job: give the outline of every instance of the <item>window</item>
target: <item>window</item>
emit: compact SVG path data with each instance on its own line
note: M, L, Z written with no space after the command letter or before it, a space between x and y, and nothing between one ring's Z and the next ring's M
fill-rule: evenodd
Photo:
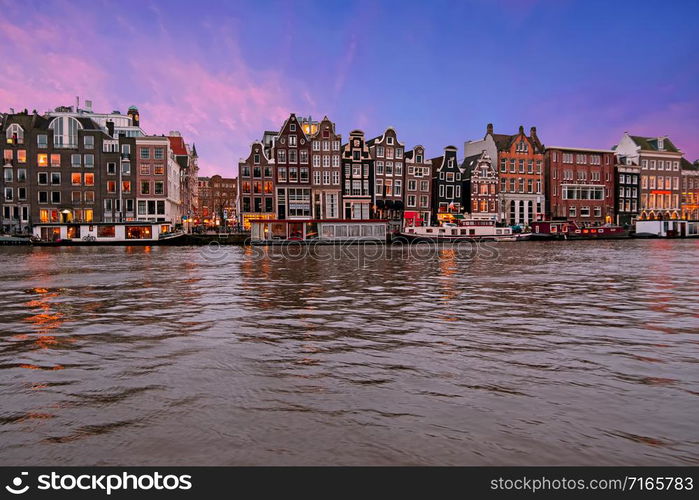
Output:
M17 169L17 181L20 182L25 182L27 179L27 170L24 168L19 168L21 169Z
M6 201L13 201L13 188L9 187L10 188L6 187L4 190L4 197Z
M290 126L290 131L294 132L295 130L296 132L296 125L295 123L291 123Z
M82 128L82 127L76 118L67 116L61 116L53 119L49 125L49 129L53 130L54 138L53 142L54 147L65 148L76 148L78 145L78 130Z
M37 177L37 181L39 185L48 185L48 173L44 172L39 172Z
M12 182L13 180L13 169L11 168L5 168L3 177L5 182Z
M51 178L51 184L54 185L60 185L61 183L61 176L60 172L53 172L50 174Z
M108 162L107 165L107 174L110 175L115 175L116 173L116 163L114 162Z
M410 207L416 207L416 196L414 195L408 195L407 198L407 206Z
M72 154L71 157L71 165L73 168L77 168L81 167L82 163L82 158L80 154Z
M122 181L122 193L126 194L130 194L131 192L131 181L127 180L126 181Z
M80 173L72 173L71 176L71 184L74 185L81 185L82 183L82 174Z
M150 149L141 147L143 148L140 148L140 159L145 160L151 159L150 158Z
M61 165L61 155L59 154L51 154L50 157L50 163L51 167L60 167ZM75 155L78 156L79 159L79 155Z
M111 181L107 181L107 192L110 193L115 193L116 191L116 181L110 180Z
M583 217L589 217L590 215L590 207L588 206L582 206L580 209L580 216Z
M164 181L155 181L154 186L154 194L157 195L163 195L164 193Z
M85 203L89 204L93 204L95 200L95 192L93 191L85 191L84 194L84 199Z
M48 146L48 136L44 134L41 134L37 135L37 147L40 148L47 148Z
M11 124L8 128L6 132L6 142L9 144L24 144L24 132L22 128L19 124Z
M600 206L595 206L594 209L594 217L598 218L602 217L602 210Z
M38 154L37 157L37 165L40 167L47 167L48 165L48 155L46 154Z
M94 155L92 154L85 154L84 157L84 167L87 168L93 168L94 166Z
M51 203L54 204L60 204L61 202L61 193L57 191L53 191L52 193L51 191Z
M154 150L154 159L159 160L160 160L164 159L165 155L165 148L163 147L155 147Z
M576 217L577 213L576 211L576 207L574 206L570 206L569 209L569 217Z
M94 136L90 135L86 135L83 137L84 147L86 149L94 149Z
M154 166L154 175L164 175L165 173L164 165L162 164L157 164L155 165ZM256 176L259 177L259 175Z
M145 195L150 194L150 182L148 181L141 181L141 194Z
M44 204L48 203L48 192L46 191L39 191L38 194L38 199L40 204Z
M141 164L140 167L140 174L143 175L150 175L150 165L148 164Z
M94 186L94 174L92 173L85 173L84 176L84 184L87 186Z
M393 193L395 197L401 197L402 195L402 181L397 179L394 182L394 193Z
M291 147L296 147L297 143L297 139L295 135L290 135L288 138L290 148Z
M323 166L323 167L327 168L330 167L330 156L323 156L323 162L322 160Z
M130 144L123 144L121 147L121 154L124 156L129 156L130 154Z

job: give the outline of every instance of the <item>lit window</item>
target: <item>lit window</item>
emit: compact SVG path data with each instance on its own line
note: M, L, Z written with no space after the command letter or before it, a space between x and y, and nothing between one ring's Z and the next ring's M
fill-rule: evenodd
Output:
M37 157L37 165L40 167L44 167L48 166L48 155L46 154L38 154Z

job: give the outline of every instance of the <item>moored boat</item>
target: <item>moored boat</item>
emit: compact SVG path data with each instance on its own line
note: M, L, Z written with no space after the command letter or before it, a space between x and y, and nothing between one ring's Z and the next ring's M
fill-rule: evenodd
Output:
M164 222L149 222L133 221L135 222L111 223L83 223L67 224L55 223L39 224L34 226L32 244L39 246L100 246L113 245L132 246L136 245L141 246L177 244L184 241L186 235L180 231L172 232L172 223Z
M498 227L492 220L463 220L458 224L445 224L441 226L406 226L399 234L399 240L411 242L446 242L450 243L464 241L519 241L527 238L529 234L514 233L510 227Z
M386 243L388 236L388 224L386 220L346 220L334 219L321 220L315 219L313 220L257 220L251 221L250 243L254 245L314 244L335 244L358 243Z
M561 239L565 240L570 239L604 239L629 238L629 230L619 226L609 225L585 227L587 226L580 226L576 221L536 221L531 223L532 230L530 239L539 239L550 240Z

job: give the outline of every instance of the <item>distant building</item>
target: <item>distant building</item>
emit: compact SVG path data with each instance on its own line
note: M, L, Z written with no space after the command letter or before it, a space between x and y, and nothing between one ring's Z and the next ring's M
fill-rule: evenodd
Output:
M446 146L442 156L431 159L432 169L432 202L433 222L439 223L448 222L454 222L458 219L463 218L463 204L462 191L464 178L463 173L457 159L457 148L453 146Z
M690 163L689 161L683 158L681 162L681 215L683 219L691 220L695 221L699 220L699 162Z
M374 160L370 153L369 148L365 140L363 130L354 130L350 133L348 142L342 148L342 155L341 159L343 172L342 176L343 190L344 219L364 220L376 217L378 207L373 204L374 199L373 195L374 191L373 181L374 177Z
M470 212L472 219L499 221L499 195L498 190L499 186L497 166L493 162L486 149L479 154L465 158L462 167L465 179L464 187L465 195L464 205L466 210Z
M376 217L384 219L401 220L404 208L404 183L405 179L404 164L404 144L398 140L396 130L390 127L385 130L383 134L367 141L371 157L374 159L374 203L376 207Z
M198 214L195 223L210 227L227 226L232 226L238 222L237 210L236 209L238 180L235 178L225 178L219 175L214 175L210 177L198 177L199 189L199 205Z
M682 153L668 137L649 137L633 136L625 133L618 145L614 148L616 153L638 163L641 168L641 202L639 220L677 219L681 217L680 189L681 175L680 164L682 160Z
M275 197L274 160L269 157L263 143L258 140L252 144L247 158L240 160L238 166L238 184L237 191L239 195L237 205L237 211L239 219L245 230L249 229L251 220L270 219L276 218L275 207Z
M278 135L274 140L275 177L276 185L276 215L278 219L306 219L311 217L311 192L310 163L311 145L309 137L303 130L299 121L293 112L284 123Z
M430 225L432 221L432 165L431 161L426 158L424 147L419 145L410 150L405 152L405 210L403 214L406 223L414 225Z
M616 155L615 178L615 202L616 224L621 225L630 225L637 219L639 214L641 185L640 183L641 173L641 169L637 159L629 158L624 156Z
M547 205L546 216L550 219L562 219L574 221L583 226L592 225L600 225L614 222L615 193L614 186L615 159L613 150L560 147L546 147L546 195Z
M311 218L318 219L336 219L341 217L341 201L342 197L341 180L341 135L336 132L334 123L326 116L319 122L313 122L310 118L301 120L301 125L312 144L311 159L312 211Z
M466 147L468 156L486 151L497 165L499 181L499 219L508 224L521 224L526 225L533 221L543 219L545 208L544 179L544 147L537 136L536 127L531 127L529 137L524 133L524 129L521 125L517 134L511 135L494 133L492 124L488 124L483 141L467 142Z
M164 136L142 136L136 138L136 168L137 210L136 219L140 221L170 221L176 223L181 222L183 213L182 207L181 186L182 169L172 149L169 138Z

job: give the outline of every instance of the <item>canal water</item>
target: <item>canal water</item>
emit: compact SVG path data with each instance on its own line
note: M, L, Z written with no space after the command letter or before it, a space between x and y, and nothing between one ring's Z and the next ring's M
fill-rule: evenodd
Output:
M0 465L183 465L300 464L635 465L699 463L699 241L629 241L499 243L472 251L456 248L416 252L395 248L321 248L308 253L235 247L0 248Z

